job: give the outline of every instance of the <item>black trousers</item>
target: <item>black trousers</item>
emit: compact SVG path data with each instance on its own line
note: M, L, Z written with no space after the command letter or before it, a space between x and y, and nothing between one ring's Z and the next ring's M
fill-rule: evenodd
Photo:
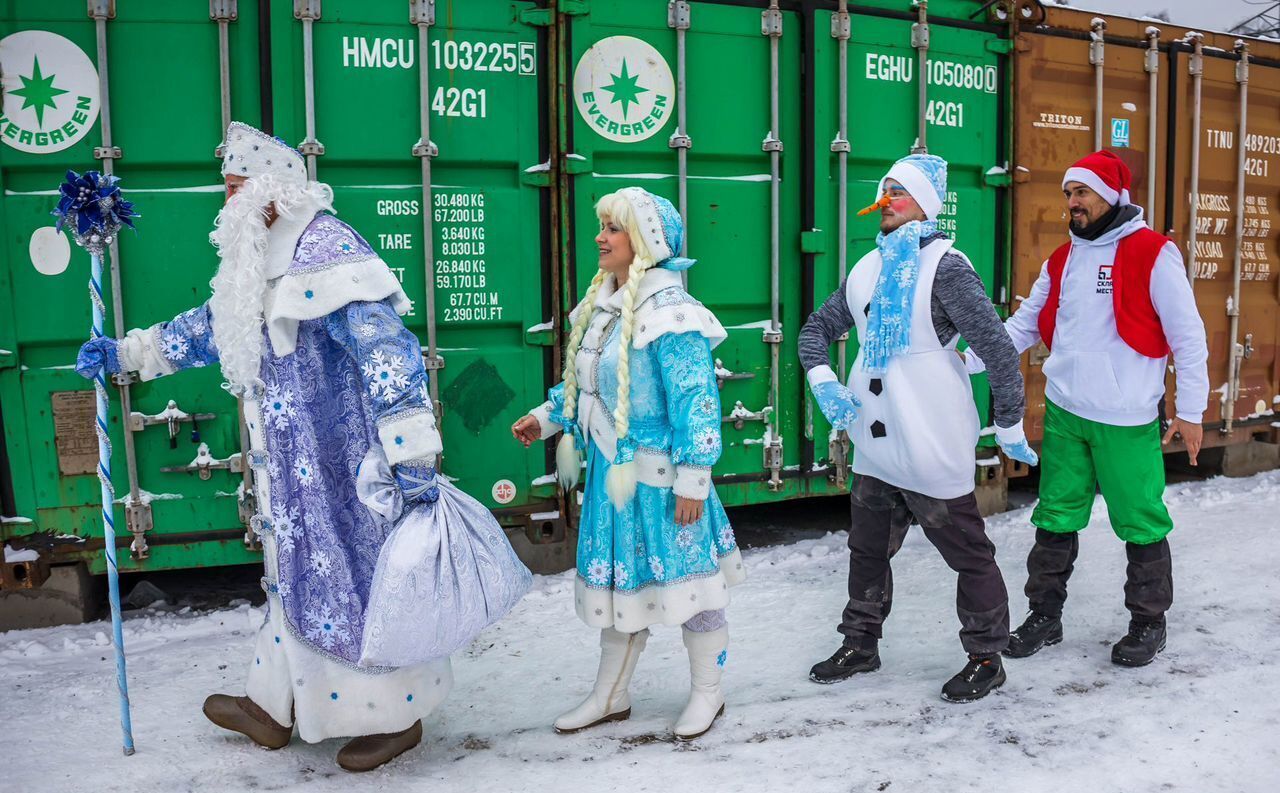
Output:
M1067 596L1067 583L1073 571L1079 548L1078 533L1058 533L1037 529L1035 543L1027 559L1028 578L1025 589L1031 611L1055 617L1061 617ZM1126 543L1127 561L1125 591L1125 605L1134 621L1163 623L1165 612L1172 606L1173 594L1171 551L1167 538L1154 543L1144 545Z
M849 598L839 629L847 646L870 649L881 639L883 623L891 611L893 588L890 560L899 549L912 522L918 523L950 568L957 573L956 609L961 623L960 640L965 651L976 656L1002 652L1007 646L1009 631L1008 592L994 557L995 547L986 534L974 493L946 501L905 490L868 476L859 475L854 478L851 495Z

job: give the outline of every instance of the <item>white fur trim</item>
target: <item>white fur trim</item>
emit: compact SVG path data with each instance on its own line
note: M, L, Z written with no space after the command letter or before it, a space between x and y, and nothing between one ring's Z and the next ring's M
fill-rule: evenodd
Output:
M656 292L673 287L682 287L683 282L678 272L653 267L645 271L638 286L634 305L638 307ZM606 280L597 296L596 305L602 307L611 307L616 310L621 310L624 293L616 288L616 280L610 275Z
M250 178L270 173L282 182L303 185L308 180L305 160L299 152L257 129L241 122L232 122L227 130L222 169L222 176L234 175Z
M641 350L663 335L696 332L708 340L713 349L727 338L727 332L711 311L698 302L691 299L691 302L654 308L651 304L642 305L635 315L633 326L633 347Z
M284 275L292 264L299 240L321 209L317 202L306 202L303 206L299 207L288 216L281 215L268 229L266 250L263 273L266 280L273 280Z
M999 443L1003 446L1010 446L1026 440L1023 423L1024 421L1020 420L1007 429L994 424L995 433Z
M300 738L310 744L333 738L391 733L404 730L417 721L428 718L446 698L454 684L450 660L446 658L377 673L350 668L329 659L297 639L286 624L278 596L271 593L267 617L258 632L244 692L280 724L296 724ZM269 539L264 541L264 551L274 556L275 550ZM340 699L332 699L332 692L340 692Z
M174 373L176 369L163 355L160 341L158 337L159 324L143 329L132 329L120 342L117 350L122 370L137 372L143 382Z
M1081 167L1071 167L1066 170L1062 182L1063 190L1069 182L1078 182L1090 188L1100 196L1109 204L1115 206L1119 201L1120 205L1128 205L1129 194L1127 190L1117 191L1106 184L1094 171Z
M676 468L668 454L642 448L637 450L634 461L635 462L638 482L656 488L672 488L676 480Z
M563 429L560 424L551 419L550 414L552 407L552 402L548 401L528 412L532 416L538 421L540 428L540 439L545 440L553 436Z
M736 549L719 559L719 570L713 574L666 585L656 584L631 592L619 592L610 588L588 587L580 576L575 576L575 606L578 617L591 627L610 628L626 633L634 633L655 624L680 625L702 611L724 609L729 603L729 588L742 582L746 576L740 550Z
M704 501L708 498L712 484L712 476L711 469L702 467L677 465L673 491L677 496L700 501Z
M436 426L433 413L424 411L402 418L394 419L380 423L378 427L379 440L386 454L388 464L393 465L406 460L415 460L436 457L442 450L442 441Z
M576 486L580 478L582 460L580 451L576 448L572 434L566 433L557 444L556 454L557 472L557 478L562 488L566 493L572 491Z
M885 183L890 180L896 181L904 187L921 208L928 220L936 220L942 208L942 202L933 184L924 173L910 164L899 162L893 165L878 185L877 200L884 193Z
M613 465L609 468L606 478L606 492L615 508L621 510L632 500L636 493L637 477L637 467L634 461Z
M829 365L820 365L809 370L806 374L806 378L811 388L816 388L817 386L827 382L839 382L839 378L834 371Z
M281 357L291 354L295 350L298 322L320 318L353 302L376 302L391 297L396 312L402 315L408 312L412 305L397 278L380 258L376 257L354 260L321 269L285 274L270 290L267 299L268 332L274 354Z

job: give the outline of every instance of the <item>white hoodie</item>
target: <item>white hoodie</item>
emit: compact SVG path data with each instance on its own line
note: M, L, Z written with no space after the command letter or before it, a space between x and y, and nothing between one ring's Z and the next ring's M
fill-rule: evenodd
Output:
M1137 426L1153 421L1165 389L1166 358L1153 359L1135 351L1120 337L1116 325L1110 275L1119 240L1145 227L1141 211L1136 218L1090 242L1071 235L1072 248L1064 270L1051 354L1043 365L1047 398L1069 412L1086 419L1112 425ZM1208 399L1207 348L1205 332L1177 245L1168 242L1159 254L1151 277L1150 294L1174 359L1176 375L1176 417L1199 425ZM1037 323L1051 286L1046 260L1030 294L1004 325L1020 354L1041 340Z

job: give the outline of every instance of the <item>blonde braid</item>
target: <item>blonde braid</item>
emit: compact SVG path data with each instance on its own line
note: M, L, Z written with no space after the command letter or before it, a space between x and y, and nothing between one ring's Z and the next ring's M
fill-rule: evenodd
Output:
M578 315L572 326L570 335L566 346L564 368L562 378L565 384L564 395L564 417L572 422L576 415L577 390L576 357L583 337L590 322L597 293L605 281L606 275L605 270L599 270L594 277L584 297L577 307Z
M629 433L630 385L629 354L632 342L635 311L635 302L640 282L651 263L645 256L637 254L631 265L623 295L617 369L618 384L614 420L617 441L620 446ZM615 508L622 509L635 495L637 479L636 463L632 460L611 466L606 477L606 491Z
M621 323L617 367L617 402L614 412L615 428L620 442L629 432L630 391L629 353L633 334L635 300L639 285L648 264L638 255L631 264L621 308Z

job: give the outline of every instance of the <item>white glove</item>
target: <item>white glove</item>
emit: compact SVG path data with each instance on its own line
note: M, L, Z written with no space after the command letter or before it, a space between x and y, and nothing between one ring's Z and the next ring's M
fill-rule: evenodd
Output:
M963 353L965 367L967 372L971 375L979 374L986 371L985 363L980 359L972 348L968 348Z

